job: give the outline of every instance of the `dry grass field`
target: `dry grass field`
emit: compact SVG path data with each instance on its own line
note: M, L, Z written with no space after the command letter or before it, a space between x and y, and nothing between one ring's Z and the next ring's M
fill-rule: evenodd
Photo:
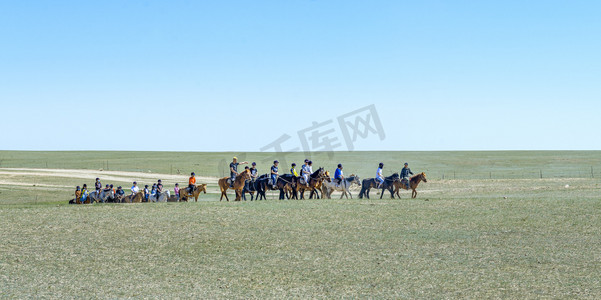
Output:
M418 199L410 199L407 191L401 192L402 199L377 198L358 200L275 200L274 195L265 201L219 202L215 184L219 170L209 171L218 154L207 153L207 163L196 166L200 181L209 184L209 192L196 203L159 203L66 205L75 185L91 184L94 176L127 187L132 180L150 183L160 177L170 186L176 182L185 182L186 174L172 174L169 165L204 154L165 154L163 162L143 170L116 163L132 153L77 153L77 158L67 159L73 153L0 152L2 159L0 174L0 287L2 298L423 298L578 298L599 299L601 295L601 233L601 193L595 167L600 165L601 152L511 153L382 153L376 160L391 166L395 155L409 161L414 171L427 171L429 183L422 183ZM326 166L342 160L348 173L354 172L365 178L373 171L367 161L377 154L337 153L334 161L319 161ZM113 156L114 165L103 171L88 166L93 156ZM138 154L158 157L162 155L150 152ZM49 160L48 169L37 161ZM184 156L168 163L171 156ZM542 170L543 178L534 174Z

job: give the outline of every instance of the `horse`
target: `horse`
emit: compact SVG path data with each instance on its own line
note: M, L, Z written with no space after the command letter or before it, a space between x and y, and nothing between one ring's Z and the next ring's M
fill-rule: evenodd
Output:
M369 178L363 180L361 185L362 187L358 197L362 200L364 196L369 200L369 192L371 188L377 188L378 181L374 178ZM384 181L380 187L382 191L380 199L382 199L383 193L384 195L384 190L388 190L391 194L391 197L394 198L394 190L393 192L394 182L400 179L398 172L393 174L392 176L385 177Z
M164 190L166 191L163 191L158 194L150 195L149 200L153 202L167 202L170 197L170 193L169 190Z
M352 195L349 190L353 183L361 186L360 177L353 174L347 178L344 178L338 185L328 177L326 179L322 184L325 189L325 193L323 191L321 195L326 195L327 199L331 199L332 192L337 191L341 191L342 193L340 199L344 196L348 199L349 194L352 200Z
M141 203L144 199L144 194L143 192L139 192L134 195L132 194L124 197L122 202L127 203Z
M296 191L297 184L298 178L291 174L284 174L280 176L279 175L276 186L280 191L279 199L282 200L285 198L287 199L294 198L298 199Z
M279 200L288 199L291 197L295 198L296 196L297 177L291 174L285 174L278 176L276 182L275 186L268 183L271 179L269 174L265 174L258 177L261 181L261 188L265 191L271 190L274 191L279 191Z
M416 198L417 194L416 190L418 186L421 181L427 182L426 174L423 172L411 177L409 183L410 183L410 187L412 190L412 198ZM399 180L394 182L394 191L399 198L401 198L399 192L400 189L403 189L408 190L405 179L401 180L403 181Z
M109 198L113 198L114 200L114 191L111 189L107 190L101 189L99 194L98 190L90 192L88 195L88 200L85 202L89 201L89 203L98 202L106 203Z
M233 189L235 190L236 196L235 201L240 201L245 183L246 180L250 179L250 170L247 169L237 175L234 181L234 185ZM228 180L231 177L223 177L218 180L218 184L220 188L221 193L220 202L223 198L225 196L227 202L229 199L226 192L230 187Z
M321 167L311 174L309 178L308 186L299 182L297 186L297 191L300 192L300 199L304 199L304 194L305 190L312 190L308 199L312 199L314 194L315 194L318 200L320 197L317 189L321 187L322 182L325 178L325 171L323 167Z
M187 203L187 198L190 197L195 197L195 201L196 203L201 192L204 192L206 195L206 188L207 184L199 184L201 185L196 185L194 189L191 193L188 190L188 188L180 189L179 194L179 201L186 201Z

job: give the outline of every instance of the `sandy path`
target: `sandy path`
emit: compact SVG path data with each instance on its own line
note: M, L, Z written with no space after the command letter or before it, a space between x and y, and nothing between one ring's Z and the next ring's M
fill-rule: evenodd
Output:
M29 176L52 177L75 178L92 180L93 181L98 177L104 182L116 181L123 182L143 181L148 182L148 181L153 182L159 179L168 183L173 183L177 182L182 183L186 183L188 179L188 176L180 175L174 175L155 173L115 171L84 170L78 169L46 169L24 168L0 168L0 175L12 175ZM208 183L212 184L217 183L218 178L212 177L197 176L197 183Z

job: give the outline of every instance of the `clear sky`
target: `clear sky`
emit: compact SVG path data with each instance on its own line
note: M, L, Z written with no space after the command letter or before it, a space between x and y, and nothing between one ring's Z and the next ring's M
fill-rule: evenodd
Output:
M0 87L2 150L116 150L257 151L286 133L298 141L298 131L358 109L374 103L386 137L382 139L374 135L357 139L354 150L420 150L601 149L601 1L335 1L331 0L247 1L15 1L0 1Z

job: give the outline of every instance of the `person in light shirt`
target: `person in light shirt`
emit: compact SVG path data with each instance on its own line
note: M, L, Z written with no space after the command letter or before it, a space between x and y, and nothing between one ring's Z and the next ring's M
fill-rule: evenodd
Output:
M137 186L137 182L133 182L133 186L131 187L132 197L136 195L139 191L139 187Z
M378 183L377 187L375 188L380 188L381 186L384 182L384 178L382 174L382 170L384 165L383 163L379 163L379 166L377 170L376 179Z

